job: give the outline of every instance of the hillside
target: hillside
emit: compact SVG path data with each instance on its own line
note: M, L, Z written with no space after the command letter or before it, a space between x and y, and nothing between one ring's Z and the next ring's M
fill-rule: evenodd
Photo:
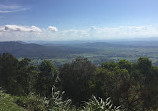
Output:
M6 53L4 52L12 53L14 56L19 57L64 57L70 54L78 54L87 52L92 53L90 52L95 52L96 50L84 48L79 48L78 46L78 48L70 46L48 46L40 45L32 43L16 42L0 42L0 53Z

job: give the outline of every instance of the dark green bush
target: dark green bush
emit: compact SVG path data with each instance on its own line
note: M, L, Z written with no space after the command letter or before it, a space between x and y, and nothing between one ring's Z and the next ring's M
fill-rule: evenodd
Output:
M28 110L31 111L46 111L48 109L48 105L49 101L45 98L42 98L37 95L33 94L29 94L28 96L23 96L17 97L17 101L16 102L19 106L23 107Z
M27 111L25 110L21 107L16 104L15 102L15 98L8 94L4 93L1 91L0 92L0 111Z

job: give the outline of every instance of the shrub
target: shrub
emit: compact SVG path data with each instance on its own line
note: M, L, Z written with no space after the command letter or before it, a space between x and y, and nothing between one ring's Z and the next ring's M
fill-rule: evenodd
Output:
M52 89L52 97L50 98L49 105L51 110L52 108L52 111L55 111L53 110L58 111L70 111L71 107L71 100L69 99L63 100L63 97L62 99L64 92L58 91L54 86Z
M0 111L26 111L24 109L16 104L15 101L14 97L12 97L12 96L1 91L0 92Z
M30 111L43 111L47 110L49 101L45 98L41 98L41 97L32 93L27 96L23 96L17 97L17 99L16 103L20 106L21 106Z
M90 102L86 102L86 105L83 110L86 111L120 111L119 108L119 107L114 106L112 103L110 98L107 98L106 101L103 101L100 97L98 101L97 98L94 96L92 96L92 98L88 101Z

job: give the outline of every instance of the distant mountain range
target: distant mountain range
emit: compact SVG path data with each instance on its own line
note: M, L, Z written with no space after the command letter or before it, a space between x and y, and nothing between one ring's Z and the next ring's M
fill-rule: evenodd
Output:
M43 42L41 43L37 42L33 43L29 42L18 41L12 42L14 41L10 41L6 42L0 42L0 53L4 53L7 52L12 54L17 57L41 57L58 58L67 57L67 56L75 54L93 53L97 54L99 51L104 50L104 48L112 47L115 48L127 48L136 47L134 48L141 47L145 48L147 47L158 48L158 42L156 41L119 41L115 42L117 41L103 42L93 42L95 41L88 42L78 41L73 43L71 42Z
M87 48L89 49L85 48L75 47L69 46L57 45L59 46L54 45L56 46L47 46L31 43L27 43L19 41L15 42L0 42L0 53L5 53L7 52L12 54L17 57L64 57L70 54L76 54L88 52L90 53L96 51L95 49Z

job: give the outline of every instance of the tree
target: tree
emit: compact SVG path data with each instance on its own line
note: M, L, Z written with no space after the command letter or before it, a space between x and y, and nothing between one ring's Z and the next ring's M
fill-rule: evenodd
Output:
M158 86L157 88L158 81L157 83L158 77L158 68L152 65L152 61L145 57L140 57L142 58L139 58L137 62L137 66L142 76L140 86L141 84L141 98L143 101L143 106L142 110L149 110L149 109L158 107L158 103L156 101L158 98Z
M73 62L69 64L65 64L61 69L60 72L61 84L62 88L65 92L66 99L67 98L73 99L72 100L73 104L80 105L82 102L88 100L90 96L91 98L92 93L91 88L93 87L91 83L92 81L93 75L95 71L96 67L86 58L78 57Z
M17 81L16 77L17 79L17 75L18 71L17 72L18 64L18 60L11 55L12 54L6 53L2 53L4 54L0 55L0 86L4 89L9 93L14 94L16 94L16 89L15 89L17 86L18 85Z
M140 106L142 106L142 100L140 100L141 91L140 90L140 85L139 78L141 78L140 71L137 71L137 69L134 64L126 60L121 60L117 63L113 62L108 63L106 62L102 63L100 67L98 67L96 72L95 75L95 87L96 91L95 92L97 97L102 97L103 99L108 97L112 97L111 98L115 105L121 105L121 108L125 109L129 111L135 110L139 110Z
M108 98L106 97L111 97L111 98L113 101L115 105L119 105L123 103L121 102L125 102L125 99L127 95L126 93L127 93L130 87L130 77L128 71L125 69L120 69L117 67L116 67L112 70L110 65L107 69L107 66L106 68L101 66L101 67L98 68L95 75L95 83L96 89L95 87L96 91L95 90L97 97ZM108 64L111 65L111 63Z
M132 67L132 63L130 61L124 60L120 60L118 63L118 67L121 69L125 69L130 73L131 73Z
M18 68L17 81L19 85L17 86L19 90L19 93L22 95L27 95L31 92L32 92L36 91L34 90L34 86L37 75L37 67L32 64L30 59L25 58L23 59L20 61L19 60Z
M150 74L150 71L152 67L152 61L145 57L140 57L137 62L139 70L145 75L143 76L146 76Z
M10 54L9 53L5 53L0 56L0 83L1 87L7 91L7 93L9 93L15 95L26 95L33 91L33 87L36 74L36 67L34 65L30 64L31 60L26 58L25 58L20 61L19 61L14 57Z
M55 65L51 62L53 61L47 60L45 60L39 65L38 70L39 68L39 73L37 79L36 86L35 86L36 88L36 92L42 96L50 97L51 95L53 85L56 86L58 84L59 80L59 72Z

